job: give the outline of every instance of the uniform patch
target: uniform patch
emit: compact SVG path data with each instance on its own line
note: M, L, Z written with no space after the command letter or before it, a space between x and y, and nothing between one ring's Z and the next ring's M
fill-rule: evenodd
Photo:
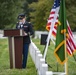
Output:
M29 26L24 26L25 28Z

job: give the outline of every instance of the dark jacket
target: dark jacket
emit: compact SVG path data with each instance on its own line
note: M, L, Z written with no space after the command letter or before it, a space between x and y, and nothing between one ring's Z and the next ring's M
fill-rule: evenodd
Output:
M25 33L26 32L28 35L23 37L23 42L26 43L30 43L30 35L33 35L34 33L31 23L25 22L26 23L19 25L21 24L17 23L16 28L19 29L23 29Z

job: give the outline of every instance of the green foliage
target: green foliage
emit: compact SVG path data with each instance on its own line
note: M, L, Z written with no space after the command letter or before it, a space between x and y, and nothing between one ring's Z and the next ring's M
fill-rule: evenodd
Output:
M26 15L27 16L26 20L29 21L30 21L30 17L31 18L29 15L30 11L31 11L33 10L28 7L29 5L30 4L34 2L37 2L39 0L25 0L25 1L22 7L23 11Z
M27 17L27 21L31 21L33 23L35 31L36 30L46 30L45 27L46 29L47 20L49 16L51 8L52 8L54 1L55 0L0 0L0 29L13 28L14 28L17 21L17 17L19 13L25 13ZM67 15L66 13L67 17L67 21L68 20L72 30L75 31L76 31L76 1L74 0L66 0L66 11Z
M76 1L74 0L69 0L71 1L67 0L66 1L66 6L67 14L67 18L71 27L72 30L75 31L76 31Z
M46 24L50 11L49 9L51 9L53 1L51 0L40 0L36 3L33 3L28 7L33 8L34 12L32 12L31 11L30 16L33 17L31 20L34 24L34 28L37 30L45 30ZM49 7L49 5L50 5L50 6Z
M47 20L49 16L50 11L53 5L54 0L39 0L38 3L32 3L29 7L33 9L34 11L35 12L31 12L30 15L32 17L34 17L30 20L33 22L34 26L35 29L38 30L45 30L46 24L47 24ZM67 18L72 29L73 30L75 30L76 28L76 15L75 17L76 11L76 4L75 0L66 0L66 7L67 15L66 13L67 17Z
M22 11L21 7L23 2L21 1L23 0L0 0L0 29L4 29L5 28L11 24L15 24L16 23L18 14Z
M39 0L25 0L30 4L33 2L37 2Z

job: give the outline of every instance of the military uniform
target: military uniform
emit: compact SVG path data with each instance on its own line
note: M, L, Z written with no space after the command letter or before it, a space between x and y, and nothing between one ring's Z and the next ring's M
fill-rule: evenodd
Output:
M33 35L34 33L31 23L30 23L26 21L23 23L18 22L16 26L17 29L23 29L26 34L27 32L27 35L23 37L23 60L22 67L25 68L26 68L27 60L28 55L28 51L29 45L31 41L30 40L30 35Z

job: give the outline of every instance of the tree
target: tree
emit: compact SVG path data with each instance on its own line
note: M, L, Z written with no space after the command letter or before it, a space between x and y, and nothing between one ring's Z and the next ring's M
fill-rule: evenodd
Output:
M33 2L38 2L38 0L25 0L30 4Z
M71 27L72 31L76 31L76 1L74 0L69 0L71 1L67 0L66 0L66 4L67 14L67 18Z
M22 9L21 8L23 4L22 0L0 0L0 29L10 28L14 26L17 20L17 17L20 12L22 12Z
M54 0L40 0L36 3L31 3L33 4L29 5L29 8L33 9L33 12L30 12L30 17L32 17L31 20L31 22L33 22L35 30L45 30L46 25L48 17L49 17L50 11L52 7L53 3ZM66 0L66 7L67 15L66 13L67 17L67 18L72 29L72 30L76 30L76 24L75 26L76 22L76 15L75 17L76 11L76 4L75 0Z
M37 30L45 30L46 25L48 17L50 13L50 12L53 2L52 0L40 0L36 3L32 3L29 7L29 8L33 8L33 12L30 13L30 17L32 17L31 22L33 22L34 26L34 29Z
M32 8L29 8L29 4L32 4L34 2L38 2L38 0L25 0L25 1L22 8L24 13L25 13L27 17L27 21L30 21L31 16L30 18L29 14L32 10Z

